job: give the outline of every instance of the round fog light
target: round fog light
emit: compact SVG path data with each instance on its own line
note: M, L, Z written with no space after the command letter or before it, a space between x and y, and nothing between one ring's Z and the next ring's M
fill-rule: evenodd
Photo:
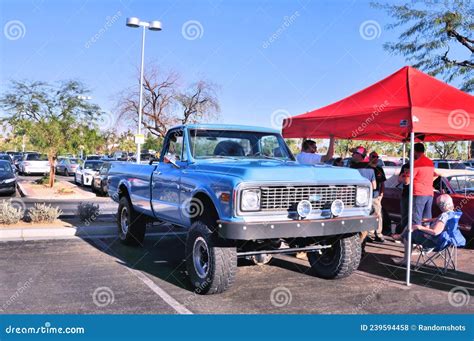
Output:
M312 205L310 201L306 200L303 200L299 202L297 206L297 211L298 215L302 218L305 218L311 214L312 209Z
M344 209L344 204L342 200L338 199L336 199L331 205L331 212L334 216L338 217L337 216L341 215Z

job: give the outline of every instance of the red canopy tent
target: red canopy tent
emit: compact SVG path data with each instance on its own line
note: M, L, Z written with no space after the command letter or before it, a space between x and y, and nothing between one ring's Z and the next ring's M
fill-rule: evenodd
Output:
M323 138L333 134L336 138L387 141L403 141L408 140L411 132L424 134L423 141L439 141L470 140L474 139L474 97L455 88L414 68L406 66L384 79L352 95L332 104L313 111L286 119L283 123L283 135L287 138Z
M426 141L441 141L474 140L474 97L442 82L411 67L406 66L384 79L354 94L339 101L319 109L283 120L283 136L287 138L324 138L332 135L340 139L351 139L402 142L411 141L410 160L414 159L414 148L415 139ZM411 239L413 195L413 186L410 185L408 226L409 232L407 245L411 245ZM410 262L408 261L406 283L410 286ZM411 247L406 247L406 254L407 261L411 258ZM413 174L413 162L410 162L410 173Z

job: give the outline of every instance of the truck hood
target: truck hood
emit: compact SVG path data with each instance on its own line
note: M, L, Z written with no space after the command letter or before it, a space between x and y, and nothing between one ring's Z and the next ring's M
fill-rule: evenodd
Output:
M323 165L302 165L295 162L284 162L269 160L241 160L231 161L214 160L210 161L202 161L193 165L195 171L201 171L207 173L215 173L230 176L234 176L240 178L245 181L268 181L273 182L277 181L286 182L292 182L296 181L307 182L317 182L328 183L340 181L347 183L354 182L359 183L365 180L357 170L348 168Z

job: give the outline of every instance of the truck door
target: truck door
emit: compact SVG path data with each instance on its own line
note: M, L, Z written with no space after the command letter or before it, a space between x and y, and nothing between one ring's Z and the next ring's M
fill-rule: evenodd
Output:
M180 200L180 179L182 170L186 165L184 146L184 135L182 129L177 129L169 132L167 136L159 164L155 170L152 177L152 204L154 212L157 218L180 224L180 213L181 209ZM166 162L166 158L172 159L174 162Z

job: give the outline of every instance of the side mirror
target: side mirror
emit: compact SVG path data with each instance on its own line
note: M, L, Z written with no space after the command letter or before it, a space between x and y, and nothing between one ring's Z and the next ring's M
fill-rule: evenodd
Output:
M168 154L164 156L164 163L169 163L173 165L174 167L179 168L181 167L177 164L176 156L173 154Z

